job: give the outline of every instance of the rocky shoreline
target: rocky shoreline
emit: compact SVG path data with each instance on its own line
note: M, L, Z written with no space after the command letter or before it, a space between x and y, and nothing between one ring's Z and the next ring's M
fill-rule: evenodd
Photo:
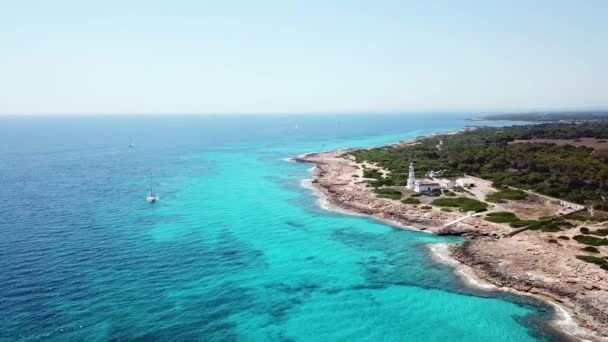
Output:
M354 160L346 156L351 149L313 153L297 157L294 161L314 164L312 185L325 196L331 205L356 213L373 217L406 228L422 230L438 235L459 235L467 237L466 241L451 248L451 257L472 269L475 275L499 287L511 289L555 302L564 307L572 314L581 328L565 331L577 338L598 341L608 341L608 272L575 258L576 249L571 246L547 242L547 237L537 232L524 232L512 238L502 237L513 230L509 226L489 222L480 217L468 217L463 219L464 213L446 212L434 208L403 204L397 201L378 198L361 179L362 175L361 169Z

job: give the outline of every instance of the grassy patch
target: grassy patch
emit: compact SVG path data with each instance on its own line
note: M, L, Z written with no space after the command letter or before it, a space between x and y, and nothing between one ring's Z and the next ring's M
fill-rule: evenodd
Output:
M444 190L443 193L444 195L450 197L454 197L458 195L452 191L446 190Z
M378 189L374 189L374 192L378 198L383 198L397 200L401 199L402 195L403 194L399 191L394 189L388 188L376 188Z
M599 265L603 265L607 263L608 263L606 260L600 257L583 255L577 255L576 258L583 261Z
M604 238L600 238L592 236L584 235L577 235L573 237L573 239L580 243L592 246L601 246L608 245L608 239Z
M587 246L581 249L581 250L586 252L593 253L600 253L600 251L595 247L591 246Z
M518 220L510 222L509 225L514 228L522 228L528 226L530 230L539 230L545 232L556 232L561 231L561 226L564 225L565 221L562 221L551 218L545 218L547 219L535 220Z
M469 191L467 190L462 187L456 187L452 190L455 192L468 193L466 194L474 195Z
M453 210L449 208L444 208L446 207L442 208L441 207L441 211L446 212L453 212Z
M545 232L557 232L561 230L560 226L562 222L550 219L549 219L547 220L543 220L537 221L531 224L530 227L531 230L539 230Z
M421 203L419 199L417 198L410 197L401 201L402 203L407 204L419 204Z
M368 178L378 179L382 179L382 173L375 169L365 169L363 172L363 177Z
M488 221L496 223L510 223L514 222L519 221L519 220L516 215L510 212L496 212L487 214L485 219Z
M565 218L572 220L574 220L584 222L588 220L588 218L584 216L580 215L572 214L568 215L566 215Z
M443 207L447 207L460 208L461 211L465 212L472 211L477 212L481 212L487 210L487 204L483 202L473 199L462 197L458 197L454 198L442 198L434 200L431 204L437 206Z
M514 189L510 189L506 188L507 189L502 189L496 192L494 192L486 196L486 200L490 202L500 202L506 200L524 200L528 197L527 193L521 190Z
M594 231L591 231L588 233L594 235L599 236L608 236L608 229L602 228L603 229L598 229Z
M517 221L511 222L509 225L513 228L522 228L530 225L539 221L531 220L519 220Z

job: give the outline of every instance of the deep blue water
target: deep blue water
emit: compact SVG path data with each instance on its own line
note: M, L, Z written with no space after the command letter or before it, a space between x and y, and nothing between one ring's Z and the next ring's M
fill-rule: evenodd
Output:
M398 229L367 219L336 214L319 209L311 192L299 186L302 179L309 177L308 166L281 160L301 153L341 147L372 146L466 126L465 115L451 114L333 115L185 116L1 117L0 125L0 340L105 341L111 340L288 341L334 341L338 340L393 341L516 341L557 339L546 323L551 311L535 301L511 295L479 293L464 286L448 267L433 262L423 244L458 240ZM150 180L161 200L151 206L144 198Z

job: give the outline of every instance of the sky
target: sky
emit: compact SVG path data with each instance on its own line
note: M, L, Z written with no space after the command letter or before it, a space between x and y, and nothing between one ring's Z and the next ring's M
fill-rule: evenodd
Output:
M608 109L608 0L454 1L326 0L289 1L242 0L204 1L107 0L103 1L61 0L0 0L0 114L241 113L374 112L397 111L511 111Z

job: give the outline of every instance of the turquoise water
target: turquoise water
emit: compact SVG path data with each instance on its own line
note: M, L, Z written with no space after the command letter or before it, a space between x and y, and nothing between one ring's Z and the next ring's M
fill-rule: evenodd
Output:
M5 204L0 209L0 340L100 341L117 340L167 341L517 341L559 339L546 323L552 311L536 301L511 295L479 293L464 286L449 267L433 262L424 244L459 240L393 228L369 219L328 212L316 207L314 194L300 186L301 179L309 178L308 165L281 160L301 153L350 146L370 146L467 125L460 114L392 115L278 116L183 116L71 118L0 118L0 196ZM143 198L151 178L161 199L151 206ZM127 146L132 139L137 146L132 150Z

